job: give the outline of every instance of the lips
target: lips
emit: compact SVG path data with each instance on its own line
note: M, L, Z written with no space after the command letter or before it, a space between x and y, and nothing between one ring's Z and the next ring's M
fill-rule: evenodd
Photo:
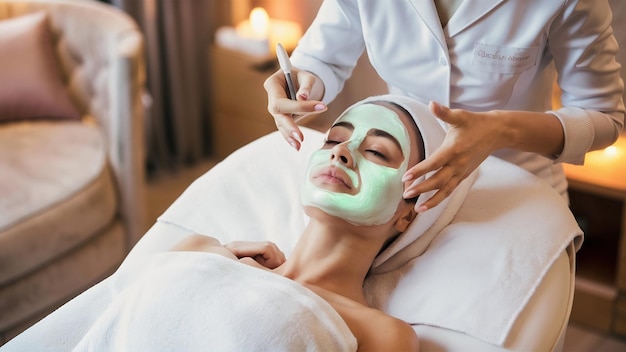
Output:
M352 184L349 176L342 170L334 166L330 166L319 170L312 177L312 179L320 181L326 184L331 184L342 185L352 191Z

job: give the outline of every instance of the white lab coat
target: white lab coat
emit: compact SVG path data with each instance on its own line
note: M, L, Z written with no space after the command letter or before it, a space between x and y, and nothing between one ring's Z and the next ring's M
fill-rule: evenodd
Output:
M511 150L499 150L496 155L521 166L543 178L564 195L567 185L560 162L582 164L587 151L611 144L618 136L624 122L623 84L619 75L619 65L615 60L617 45L611 31L610 10L606 0L464 0L443 30L433 0L324 0L318 14L291 57L293 66L313 72L325 83L325 102L331 102L342 88L363 50L367 50L372 65L389 86L391 92L411 96L426 103L432 100L451 107L477 111L497 109L543 111L551 111L551 89L556 67L559 84L563 91L563 108L551 112L561 120L565 134L565 148L559 157L552 158Z
M619 50L616 57L618 62L622 64L621 73L622 80L626 81L626 0L608 0L613 14L612 26L619 46Z

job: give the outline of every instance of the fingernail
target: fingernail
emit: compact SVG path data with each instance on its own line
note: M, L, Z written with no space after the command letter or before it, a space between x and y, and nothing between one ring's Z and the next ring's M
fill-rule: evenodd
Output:
M327 108L326 107L324 104L317 104L314 106L314 110L317 111L321 111Z
M296 131L292 131L291 134L294 139L299 142L303 142L302 141L299 135Z
M296 142L294 140L290 139L289 139L288 143L296 150L298 150L298 146Z
M308 94L305 92L303 92L297 95L302 99L300 100L308 100Z
M434 112L436 114L441 114L443 112L442 107L440 104L434 101L431 101L431 108Z
M416 210L419 214L420 213L424 212L428 210L428 207L424 205L420 205L420 206L416 208Z
M411 180L412 179L412 175L410 174L407 174L403 175L403 176L401 180L403 182L407 182Z
M412 198L417 195L417 193L416 191L411 189L412 190L408 190L403 193L403 198Z

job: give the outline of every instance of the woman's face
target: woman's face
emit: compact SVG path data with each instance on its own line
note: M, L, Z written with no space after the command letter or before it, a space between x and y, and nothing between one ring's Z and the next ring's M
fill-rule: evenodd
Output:
M411 161L415 163L417 159L416 152L411 153L412 142L417 138L410 121L400 110L390 105L369 103L356 106L341 116L329 131L324 146L311 155L302 194L302 205L316 207L331 215L339 217L355 225L379 225L388 222L394 215L402 198L403 186L401 179Z

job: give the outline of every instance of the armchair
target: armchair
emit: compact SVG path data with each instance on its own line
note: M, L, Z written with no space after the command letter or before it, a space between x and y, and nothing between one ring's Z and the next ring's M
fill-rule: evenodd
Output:
M45 13L64 87L79 113L76 119L36 119L0 122L0 345L84 290L112 273L146 229L144 214L144 108L141 101L145 78L143 37L135 22L126 14L110 5L94 1L76 0L1 0L0 5L0 21L38 12Z

